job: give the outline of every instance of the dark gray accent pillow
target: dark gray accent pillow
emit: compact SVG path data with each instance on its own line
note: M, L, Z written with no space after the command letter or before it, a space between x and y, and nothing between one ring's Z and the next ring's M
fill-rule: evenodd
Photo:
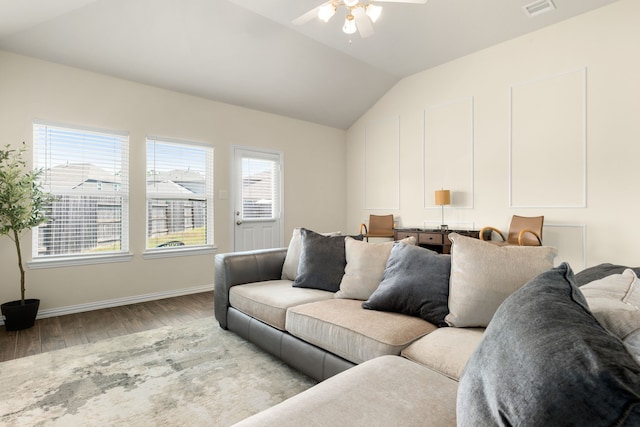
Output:
M601 279L610 275L623 273L628 268L632 269L640 278L640 267L629 267L621 265L616 265L608 263L603 263L598 265L585 269L576 274L575 275L575 281L578 286L582 286L593 281Z
M384 311L397 312L422 318L438 326L446 326L444 319L448 312L449 279L451 268L451 257L417 246L396 242L392 249L380 284L367 301L363 302L363 308Z
M292 285L295 287L319 289L332 292L336 292L340 289L340 285L346 264L345 245L345 236L326 236L304 228L300 228L302 248L299 261L297 275ZM350 236L355 239L362 240L362 236Z
M586 300L574 281L574 276L568 264L564 264L539 275L505 300L486 329L483 340L470 359L460 381L457 402L457 426L499 425L507 426L640 426L640 368L625 349L621 340L603 328L590 312Z

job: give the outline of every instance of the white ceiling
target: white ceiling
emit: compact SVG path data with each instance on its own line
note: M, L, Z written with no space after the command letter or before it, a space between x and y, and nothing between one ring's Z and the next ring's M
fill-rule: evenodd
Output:
M375 34L365 40L356 35L348 36L340 30L345 16L339 12L328 24L315 19L303 26L293 26L292 20L324 1L316 0L0 0L0 49L207 98L343 129L348 128L401 78L610 3L617 0L554 0L556 10L531 18L521 8L533 0L430 0L425 4L377 3L383 7L382 17L374 24Z

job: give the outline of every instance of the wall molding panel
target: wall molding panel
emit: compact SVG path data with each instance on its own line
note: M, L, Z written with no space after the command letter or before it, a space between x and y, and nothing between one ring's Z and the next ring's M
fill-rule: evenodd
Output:
M363 191L364 209L391 209L395 210L399 209L400 191L400 116L395 116L370 122L365 126L364 145L364 168ZM384 169L384 173L379 172Z
M587 251L586 228L586 224L544 224L543 231L543 244L546 246L551 246L558 249L558 255L555 260L555 266L563 262L568 262L576 273L587 267Z
M586 135L587 68L578 69L514 85L510 87L509 156L509 207L580 208L586 207L587 182Z
M434 195L435 190L446 189L451 190L451 206L457 208L474 208L474 97L468 97L450 101L425 108L423 119L424 128L423 135L423 196L424 208L441 208L435 204Z

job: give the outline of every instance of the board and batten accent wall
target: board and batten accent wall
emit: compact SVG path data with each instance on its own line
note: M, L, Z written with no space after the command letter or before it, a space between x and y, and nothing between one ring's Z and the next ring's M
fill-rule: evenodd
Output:
M567 260L575 271L604 262L640 266L640 229L638 225L640 170L640 87L637 71L640 67L640 56L634 54L640 44L640 1L621 0L590 12L421 72L403 79L351 127L347 135L347 222L351 231L371 213L393 213L400 227L432 227L440 224L441 208L434 205L433 192L441 187L452 191L452 203L444 208L445 221L450 227L475 228L491 225L507 231L512 215L545 216L544 243L559 248L556 264ZM363 168L369 180L380 181L389 175L385 164L375 164L362 156L366 140L376 140L373 133L376 123L389 123L397 119L399 126L399 208L376 209L363 203Z
M365 129L364 140L364 172L363 183L364 205L366 209L374 210L381 209L399 209L400 178L399 139L400 124L399 117L390 117L381 120L368 123ZM385 169L385 174L378 173L380 168Z
M474 134L473 130L474 122L474 111L473 96L459 100L454 100L426 108L424 112L424 127L423 162L424 183L424 208L441 208L435 205L435 190L446 189L452 190L450 202L458 208L473 208L474 200L473 178L474 174Z
M510 206L516 208L554 208L558 207L579 208L586 208L586 130L587 68L579 69L512 86L510 92Z

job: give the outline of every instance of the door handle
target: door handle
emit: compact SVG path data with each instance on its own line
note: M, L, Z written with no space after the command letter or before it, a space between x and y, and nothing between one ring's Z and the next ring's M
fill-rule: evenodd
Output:
M241 222L243 221L240 220L236 221L237 226L238 225L241 225L243 223Z

